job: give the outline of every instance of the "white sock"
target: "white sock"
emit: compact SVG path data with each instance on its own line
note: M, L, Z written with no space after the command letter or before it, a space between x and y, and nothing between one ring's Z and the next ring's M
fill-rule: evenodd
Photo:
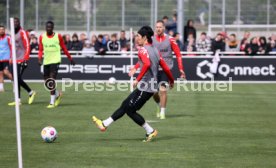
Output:
M155 130L146 122L144 122L146 123L141 126L145 129L147 134L149 134L153 132Z
M3 83L0 83L0 90L4 90L4 86Z
M54 105L55 100L56 96L55 95L51 95L50 104Z
M108 118L107 119L103 121L103 125L106 127L107 127L112 123L115 121L110 117Z
M163 108L161 107L160 111L160 115L165 115L165 109L167 108Z
M28 93L30 97L33 93L33 90Z

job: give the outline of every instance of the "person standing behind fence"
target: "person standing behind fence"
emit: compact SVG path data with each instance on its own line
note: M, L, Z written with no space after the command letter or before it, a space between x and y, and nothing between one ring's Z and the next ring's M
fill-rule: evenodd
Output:
M196 50L199 52L207 52L211 50L211 42L207 37L207 36L205 32L202 32L200 36L200 39L197 41L196 46Z
M20 23L19 18L14 18L15 35L15 39L16 57L17 66L18 82L18 87L19 95L18 100L19 98L19 104L21 104L20 97L21 99L21 95L20 88L23 87L28 93L29 97L28 104L32 104L34 100L36 93L36 92L32 90L22 78L23 73L24 71L27 67L28 66L27 61L29 60L30 48L30 43L28 37L28 35L25 30L21 27ZM11 106L15 106L16 102L12 102L7 105Z
M125 30L121 30L120 35L120 39L119 40L121 48L121 50L126 51L128 50L127 46L128 40L126 39Z
M107 44L107 47L108 51L120 51L121 49L120 43L117 39L117 33L116 35L115 33L111 35L111 42L110 40Z
M185 44L188 40L189 33L190 34L192 34L194 39L196 39L196 29L194 28L194 24L193 20L188 20L186 26L184 26L184 37L183 41Z

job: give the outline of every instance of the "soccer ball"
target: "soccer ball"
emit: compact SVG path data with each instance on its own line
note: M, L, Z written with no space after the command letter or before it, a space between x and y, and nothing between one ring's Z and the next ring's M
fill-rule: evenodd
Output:
M116 83L116 79L114 77L110 77L108 81L109 84L115 84Z
M57 132L55 128L51 126L46 126L48 127L43 128L41 132L41 136L42 138L45 142L50 143L55 141L57 137Z

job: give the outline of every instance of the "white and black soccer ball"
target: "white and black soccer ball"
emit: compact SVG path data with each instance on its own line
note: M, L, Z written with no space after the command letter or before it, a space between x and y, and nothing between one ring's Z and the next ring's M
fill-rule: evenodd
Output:
M43 128L41 132L41 136L44 141L48 143L54 142L56 139L58 134L55 128L51 126L46 126L48 127Z

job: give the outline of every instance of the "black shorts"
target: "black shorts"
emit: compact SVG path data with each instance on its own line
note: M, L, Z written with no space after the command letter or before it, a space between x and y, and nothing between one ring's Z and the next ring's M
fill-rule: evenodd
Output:
M59 65L59 63L55 64L52 64L44 65L44 78L50 78L48 77L53 78L55 79L58 73Z
M4 71L2 70L7 69L9 68L9 62L0 62L0 71Z
M169 86L169 80L166 74L163 70L159 70L158 73L158 75L157 80L159 81L157 81L159 85L160 86L164 86L165 87Z

